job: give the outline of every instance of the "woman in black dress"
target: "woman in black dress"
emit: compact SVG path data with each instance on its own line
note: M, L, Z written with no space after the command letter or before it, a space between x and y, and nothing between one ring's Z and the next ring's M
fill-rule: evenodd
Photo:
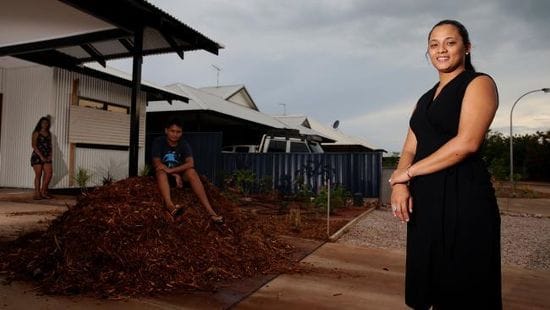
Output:
M35 173L34 186L35 190L34 199L36 200L45 199L49 199L53 198L48 193L48 188L52 175L52 143L50 129L50 119L47 117L42 117L38 122L32 134L32 145L33 151L31 157L31 165Z
M400 161L390 180L392 187L392 208L395 216L407 224L406 291L405 302L413 309L501 309L500 216L489 174L479 152L498 105L498 96L495 83L488 75L476 72L471 63L471 45L467 31L463 25L453 20L443 20L433 27L428 38L428 55L439 76L439 82L419 99L411 118Z

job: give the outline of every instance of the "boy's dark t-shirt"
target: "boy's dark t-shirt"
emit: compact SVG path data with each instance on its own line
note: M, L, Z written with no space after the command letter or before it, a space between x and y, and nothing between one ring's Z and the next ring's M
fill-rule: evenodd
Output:
M176 167L182 165L187 157L192 157L192 151L190 146L185 140L181 139L177 145L173 147L169 145L167 141L167 137L164 135L159 137L158 137L153 141L152 148L152 158L160 158L162 163L169 168Z

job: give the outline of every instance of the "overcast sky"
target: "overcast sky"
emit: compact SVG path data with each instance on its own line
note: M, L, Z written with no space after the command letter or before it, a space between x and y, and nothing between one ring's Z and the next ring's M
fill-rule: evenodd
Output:
M145 57L142 77L160 86L178 82L197 87L216 86L216 72L212 64L221 68L220 85L244 84L262 112L281 116L285 103L287 115L307 115L329 125L339 119L341 131L363 137L376 146L391 151L400 151L408 125L408 119L419 97L437 82L437 73L425 57L428 32L434 24L443 19L458 19L468 28L473 46L471 54L476 69L494 76L500 93L500 106L491 128L508 133L510 109L514 101L525 92L550 86L550 0L464 0L460 1L408 0L174 0L149 0L154 4L193 28L225 46L218 56L202 51L186 53L183 61L174 54ZM514 133L527 133L550 129L550 94L538 92L523 98L514 110ZM129 60L109 63L131 73Z

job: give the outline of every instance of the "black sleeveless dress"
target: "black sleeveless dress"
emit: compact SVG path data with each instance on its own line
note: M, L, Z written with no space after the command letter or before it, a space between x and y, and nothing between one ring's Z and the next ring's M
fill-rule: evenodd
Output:
M416 309L427 309L432 304L444 309L501 309L500 216L494 192L486 166L477 152L457 164L438 172L413 178L410 183L410 189L413 200L413 212L407 226L406 289L406 304ZM462 102L467 86L474 78L483 74L465 70L444 86L437 98L432 101L438 84L420 98L410 121L410 126L417 139L417 146L414 162L421 160L434 152L457 134Z

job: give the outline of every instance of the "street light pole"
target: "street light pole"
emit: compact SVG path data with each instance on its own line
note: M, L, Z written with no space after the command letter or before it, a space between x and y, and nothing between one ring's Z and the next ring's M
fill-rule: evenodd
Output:
M524 97L529 94L541 91L545 93L549 93L550 92L550 88L543 88L541 89L533 90L525 93L518 98L514 103L511 109L510 114L510 134L509 138L510 142L510 181L512 185L512 189L515 190L515 184L513 178L513 132L512 117L513 111L517 103Z

